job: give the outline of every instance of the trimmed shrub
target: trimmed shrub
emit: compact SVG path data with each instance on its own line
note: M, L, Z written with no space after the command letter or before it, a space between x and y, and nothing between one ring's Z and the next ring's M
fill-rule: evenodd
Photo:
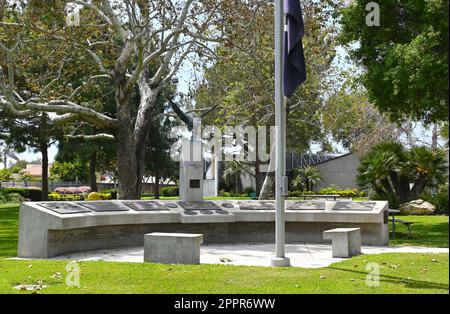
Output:
M8 193L0 189L0 203L19 203L23 201L24 199L20 194L16 193Z
M167 197L175 197L179 196L179 188L177 187L163 187L161 190L161 192L162 196Z
M246 195L251 196L251 194L255 193L255 191L252 187L248 187L244 189L243 193Z
M357 197L366 197L366 193L362 191L360 191L356 189L347 190L343 190L331 188L327 188L319 191L295 191L289 192L289 196L292 197L299 197L311 195L338 195L342 197L354 198Z
M58 202L67 201L83 201L85 200L85 196L83 195L65 195L52 192L54 193L49 193L48 197L49 199L49 201L60 201Z
M400 207L400 202L396 194L390 193L388 194L380 195L376 194L371 197L371 199L377 201L377 200L382 201L388 201L389 203L389 208L392 209L399 209Z
M117 199L118 195L118 190L116 189L104 189L99 192L102 194L108 194L110 195L110 199Z
M96 192L93 192L89 194L87 198L88 201L97 201L102 200L102 198L100 194Z
M85 194L61 194L53 192L49 194L49 201L57 201L61 202L68 201L75 201L96 200L111 200L111 194L109 193L96 193L97 196L96 199L88 199L88 196Z
M42 201L42 190L38 188L5 188L1 190L5 193L7 193L20 194L24 199L28 199L33 202Z
M436 210L435 214L440 215L449 215L449 193L448 189L442 189L439 193L435 195L431 195L427 194L421 196L420 198L436 206Z

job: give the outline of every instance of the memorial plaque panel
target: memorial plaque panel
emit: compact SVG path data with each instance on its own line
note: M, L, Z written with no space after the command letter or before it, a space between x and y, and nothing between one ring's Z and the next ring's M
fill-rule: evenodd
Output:
M178 205L175 203L167 203L164 205L168 208L173 208L171 209L178 208Z
M216 213L220 215L226 215L231 214L227 211L223 210L217 210Z
M60 214L68 214L87 213L92 211L88 209L78 205L74 203L65 202L57 203L50 202L48 203L37 203L42 207L48 209Z
M326 209L326 205L325 202L309 201L290 201L286 203L286 210L318 210L322 211Z
M119 203L112 202L110 201L107 201L103 202L79 202L78 204L83 206L93 211L98 212L120 212L129 211L129 209Z
M333 208L333 210L341 210L346 211L344 210L353 211L372 211L376 205L376 203L374 202L337 202Z
M234 208L234 205L231 203L222 203L221 206L225 208L232 209L230 208Z
M122 205L123 204L132 209L136 211L169 211L168 207L165 206L164 203L157 201L122 201Z
M220 210L220 207L216 204L215 203L210 201L198 202L187 202L181 201L177 203L184 209L187 210Z
M248 202L240 202L239 205L240 210L274 210L276 209L276 205L275 202L271 201L266 201L250 202L246 201Z

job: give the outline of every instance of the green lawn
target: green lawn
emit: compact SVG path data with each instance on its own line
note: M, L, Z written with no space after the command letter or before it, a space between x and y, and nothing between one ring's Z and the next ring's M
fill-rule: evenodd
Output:
M293 268L281 269L257 267L243 267L216 265L182 266L147 264L95 262L81 262L81 288L70 288L65 285L66 262L38 260L28 261L9 260L4 257L17 256L18 206L0 205L0 293L31 293L12 289L15 285L41 283L48 285L41 293L270 293L445 293L449 292L449 254L389 254L361 256L320 269L307 269ZM413 239L407 239L403 229L399 228L399 238L391 243L404 245L408 244L448 247L448 217L433 216L429 217L408 216L401 218L417 222L413 227ZM375 262L381 267L380 287L370 287L366 285L366 277L368 273L365 266L370 262ZM61 272L61 278L53 275Z
M403 225L399 223L396 224L397 228L396 233L396 239L391 239L390 244L393 245L414 245L419 246L442 247L449 247L449 216L398 216L397 218L413 222L412 229L412 235L409 239L407 228ZM390 229L392 229L392 225L390 222Z
M244 267L216 265L182 266L133 263L89 262L80 263L80 288L70 288L65 285L66 263L61 261L22 261L0 260L0 293L31 293L12 289L15 285L39 283L50 286L40 292L45 293L128 293L132 294L147 293L179 293L183 294L240 293L276 294L283 293L339 293L343 294L358 293L448 293L449 285L448 254L429 255L425 254L387 254L383 255L361 256L320 269ZM366 267L368 262L376 262L380 267L380 286L371 288L365 284L368 273ZM57 272L61 273L61 278L54 278Z

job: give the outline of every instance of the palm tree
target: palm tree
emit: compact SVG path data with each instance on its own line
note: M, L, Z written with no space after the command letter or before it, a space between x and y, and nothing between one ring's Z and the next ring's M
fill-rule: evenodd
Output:
M315 185L319 183L324 179L318 168L309 166L307 167L295 169L295 173L294 178L291 183L294 188L301 190L312 191Z
M426 188L433 188L446 183L448 179L447 174L448 168L446 164L446 160L445 153L439 149L430 149L426 147L413 147L407 154L407 159L408 161L405 166L410 172L412 180L413 186L411 190L412 197L416 198L422 194Z
M361 164L358 170L357 182L360 187L364 189L373 189L379 197L383 197L389 199L393 196L398 201L402 203L413 200L420 196L427 187L435 187L446 182L447 178L447 169L445 155L443 151L438 149L432 149L425 147L415 147L406 152L401 144L395 143L383 143L374 147L372 151L361 160Z

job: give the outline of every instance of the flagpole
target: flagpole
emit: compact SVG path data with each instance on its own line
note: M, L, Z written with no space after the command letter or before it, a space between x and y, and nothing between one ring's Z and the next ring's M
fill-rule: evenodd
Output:
M275 256L271 261L271 265L277 267L283 267L290 266L290 260L285 255L285 206L286 182L285 178L286 172L285 150L286 142L286 133L285 129L286 123L286 111L282 85L283 79L283 46L285 26L285 20L283 4L283 0L275 0L275 102L276 124L277 135L276 138L276 180L275 184L276 196L276 251Z

